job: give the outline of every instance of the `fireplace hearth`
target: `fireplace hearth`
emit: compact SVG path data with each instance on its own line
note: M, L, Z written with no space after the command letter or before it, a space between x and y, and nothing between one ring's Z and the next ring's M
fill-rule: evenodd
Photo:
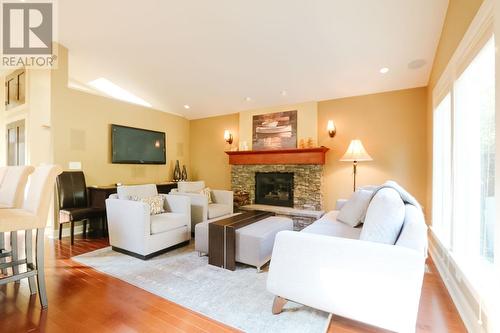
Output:
M255 203L260 204L289 207L294 207L294 173L286 172L255 172Z

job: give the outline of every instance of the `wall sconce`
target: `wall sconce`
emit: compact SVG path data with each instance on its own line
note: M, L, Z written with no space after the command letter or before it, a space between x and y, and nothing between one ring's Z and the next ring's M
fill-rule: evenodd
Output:
M227 143L231 145L233 142L233 136L229 130L225 130L224 133L224 139Z
M336 128L334 124L333 120L329 120L327 124L327 130L330 137L333 138L336 134Z

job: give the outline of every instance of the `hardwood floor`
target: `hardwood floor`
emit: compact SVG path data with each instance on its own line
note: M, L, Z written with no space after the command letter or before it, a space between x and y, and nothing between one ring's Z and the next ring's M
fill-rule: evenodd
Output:
M239 332L234 329L120 280L98 272L71 260L72 256L109 246L107 239L83 239L77 236L74 245L70 246L68 237L61 242L54 240L46 240L46 274L49 303L49 310L41 311L37 296L29 297L29 290L26 280L19 284L11 284L0 287L0 332L186 332ZM467 332L433 264L429 262L430 272L425 275L418 319L417 332ZM334 317L328 332L383 332L382 330L370 327L344 318Z

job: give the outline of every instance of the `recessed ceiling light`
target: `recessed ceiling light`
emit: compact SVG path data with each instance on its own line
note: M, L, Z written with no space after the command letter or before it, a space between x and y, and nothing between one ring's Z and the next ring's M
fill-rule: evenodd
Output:
M408 68L411 69L418 69L424 67L426 64L426 60L424 59L417 59L408 63Z
M186 104L187 105L182 106L186 109L190 109L190 106Z
M382 68L378 71L382 74L386 74L389 70L389 68L385 67Z
M148 107L152 107L152 105L141 98L120 87L112 82L104 78L99 78L87 83L89 85L100 92L105 94L116 99Z
M282 92L281 90L281 95L284 96L288 95L287 94L287 91L283 90Z
M245 100L246 101L248 102L252 100L251 97L246 97Z

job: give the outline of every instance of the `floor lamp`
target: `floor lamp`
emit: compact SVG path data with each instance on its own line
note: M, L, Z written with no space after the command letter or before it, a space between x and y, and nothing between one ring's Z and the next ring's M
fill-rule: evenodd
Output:
M353 162L353 191L356 191L356 183L357 163L363 161L371 161L373 160L369 154L366 151L361 141L357 139L351 141L349 146L347 150L343 156L340 160L341 161L349 162Z

